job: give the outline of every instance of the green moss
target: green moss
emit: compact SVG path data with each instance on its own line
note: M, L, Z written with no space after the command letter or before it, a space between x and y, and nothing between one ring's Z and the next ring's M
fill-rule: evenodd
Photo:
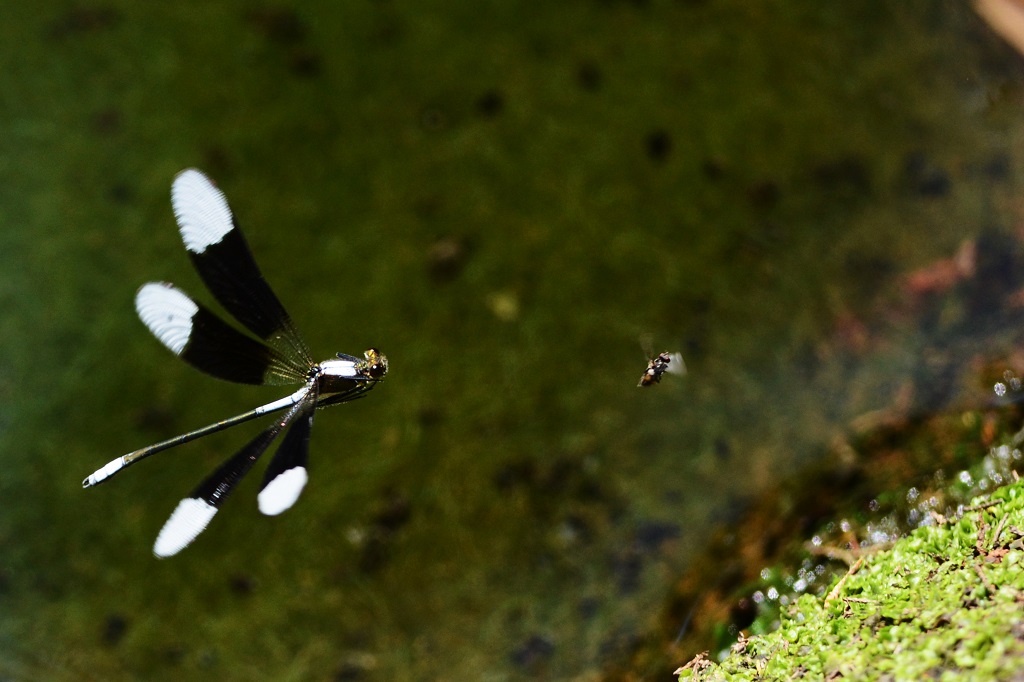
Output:
M1003 679L1024 669L1024 631L1020 617L1024 593L1024 545L1024 484L1017 482L976 500L955 519L936 518L936 524L920 528L886 551L861 558L824 598L805 594L784 614L780 627L771 634L740 640L725 659L717 664L700 655L679 671L679 680L830 679L841 677L861 679Z

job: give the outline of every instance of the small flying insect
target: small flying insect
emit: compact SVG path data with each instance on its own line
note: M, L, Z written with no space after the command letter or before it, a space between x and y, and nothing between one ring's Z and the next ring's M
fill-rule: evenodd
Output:
M373 347L361 358L340 353L336 357L316 364L289 316L260 271L222 193L204 174L191 168L176 175L170 195L181 237L201 280L224 309L253 336L242 333L176 287L166 282L144 284L135 295L135 308L141 320L165 347L194 367L214 377L243 384L303 384L291 395L222 421L134 451L111 461L84 479L83 488L95 486L126 467L152 455L267 414L285 412L199 484L185 499L181 500L158 535L153 550L157 558L170 557L188 546L208 525L219 508L258 459L281 433L287 431L265 474L257 499L260 512L275 516L292 507L306 484L309 441L316 409L361 399L387 375L388 359Z
M686 368L681 353L666 351L654 356L651 347L651 337L645 333L640 340L648 359L648 366L638 382L637 387L647 387L660 382L663 374L668 373L682 376L686 374Z
M657 356L649 359L647 369L642 375L637 387L647 387L660 382L662 375L666 373L675 374L681 376L685 375L686 371L681 354L679 353L671 353L666 351L661 353Z

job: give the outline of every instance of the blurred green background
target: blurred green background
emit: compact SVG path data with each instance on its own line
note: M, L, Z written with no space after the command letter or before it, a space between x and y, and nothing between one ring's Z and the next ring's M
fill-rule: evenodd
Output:
M1022 63L964 4L923 0L859 3L633 0L556 2L143 2L7 2L0 32L0 552L0 679L424 680L593 679L622 662L656 616L673 577L747 498L820 457L838 428L858 414L890 405L939 334L958 363L998 341L998 323L979 324L957 300L926 321L908 300L904 274L943 259L983 232L1013 240L1020 221ZM266 403L285 391L231 385L202 376L162 349L135 317L131 298L146 280L170 280L208 302L180 244L167 195L175 172L194 165L223 188L265 274L320 358L377 345L391 359L391 375L365 400L319 413L311 444L311 481L297 507L279 518L260 517L255 504L258 475L241 486L200 540L172 560L154 560L151 542L180 497L261 427L253 423L156 456L95 489L81 491L81 478L117 455ZM690 375L642 391L634 385L645 367L642 333L660 350L682 350ZM651 679L683 662L665 659Z

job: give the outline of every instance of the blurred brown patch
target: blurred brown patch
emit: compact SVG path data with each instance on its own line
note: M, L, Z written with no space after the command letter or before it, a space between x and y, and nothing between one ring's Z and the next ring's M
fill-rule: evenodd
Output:
M1000 36L1006 40L1019 52L1024 54L1024 0L977 0L976 5L976 10Z

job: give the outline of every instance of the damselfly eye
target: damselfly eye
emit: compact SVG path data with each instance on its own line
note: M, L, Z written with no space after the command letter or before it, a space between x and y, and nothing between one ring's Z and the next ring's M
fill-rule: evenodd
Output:
M365 356L368 363L367 374L372 378L378 380L384 378L388 370L388 363L387 358L376 349L372 348L365 352Z

